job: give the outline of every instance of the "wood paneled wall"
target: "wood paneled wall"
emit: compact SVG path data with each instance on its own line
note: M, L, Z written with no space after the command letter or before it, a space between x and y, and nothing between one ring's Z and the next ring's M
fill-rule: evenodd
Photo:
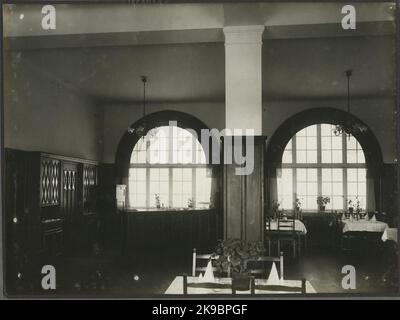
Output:
M121 229L123 255L128 255L145 252L156 252L160 253L164 251L171 252L178 252L182 253L187 252L189 257L193 248L197 248L201 252L212 250L216 245L218 236L216 219L218 214L216 210L211 209L209 210L190 210L168 211L128 212L121 212L123 221Z

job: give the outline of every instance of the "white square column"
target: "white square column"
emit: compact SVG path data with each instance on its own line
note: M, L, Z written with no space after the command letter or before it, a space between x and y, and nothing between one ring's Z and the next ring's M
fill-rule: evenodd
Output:
M264 26L257 25L255 26L230 26L223 29L225 37L225 76L226 122L225 127L228 129L254 129L254 135L262 135L262 35L264 30Z

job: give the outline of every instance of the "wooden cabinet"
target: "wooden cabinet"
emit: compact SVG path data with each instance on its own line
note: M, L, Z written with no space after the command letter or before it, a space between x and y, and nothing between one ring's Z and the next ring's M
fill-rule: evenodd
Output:
M40 206L47 206L58 205L60 202L60 192L59 188L60 184L60 160L44 156L40 158Z
M97 187L98 183L97 174L98 162L39 152L31 152L9 149L5 149L5 198L7 253L10 262L20 259L31 260L35 257L56 257L66 252L71 254L88 248L96 236L92 226L97 224L98 219L97 206ZM19 263L15 262L11 269L15 269ZM18 259L17 255L22 255ZM90 218L86 218L88 214Z
M83 214L91 214L96 212L97 205L98 183L98 166L91 164L83 164L82 176L83 180Z

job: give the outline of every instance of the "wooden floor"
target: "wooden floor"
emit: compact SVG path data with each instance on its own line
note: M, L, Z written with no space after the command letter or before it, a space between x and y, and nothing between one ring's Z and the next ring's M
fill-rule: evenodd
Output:
M126 258L113 254L103 258L101 265L101 278L100 285L94 285L92 289L85 289L84 279L88 279L96 268L96 264L85 262L85 259L68 261L72 265L66 268L70 271L65 283L70 285L64 287L66 293L81 294L96 294L123 297L143 296L163 294L175 277L184 273L190 273L191 268L190 253L186 256L175 254L169 254L165 252L157 255L141 255L136 258ZM302 257L295 260L287 258L285 264L285 279L297 279L306 278L311 283L318 293L374 294L393 294L398 289L384 275L391 263L383 249L356 251L344 253L339 250L334 250L323 248L310 248ZM341 283L344 276L341 272L344 265L351 265L355 267L356 273L356 290L346 290L342 288ZM87 273L81 272L86 268ZM91 268L87 264L92 264Z
M191 252L186 252L172 254L165 251L153 253L148 252L129 257L123 256L117 251L109 251L96 258L89 255L65 259L57 267L57 291L46 294L53 295L81 297L99 296L106 297L133 297L157 295L163 294L175 277L191 271ZM394 286L390 277L384 276L390 265L397 259L392 247L382 243L374 248L357 248L353 251L343 252L341 250L323 247L310 247L305 254L295 260L285 257L285 279L292 280L307 279L315 289L317 293L326 294L338 293L355 294L371 294L388 295L397 292L397 279ZM342 288L341 283L344 276L341 272L344 265L353 265L356 270L356 290L346 290ZM33 292L19 292L28 294L43 295L43 290L37 290Z

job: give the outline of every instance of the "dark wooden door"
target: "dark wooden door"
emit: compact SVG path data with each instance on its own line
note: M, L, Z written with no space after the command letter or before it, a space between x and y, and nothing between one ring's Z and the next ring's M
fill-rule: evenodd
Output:
M68 252L75 251L77 248L77 232L79 227L80 211L80 205L78 195L79 178L78 171L78 163L68 162L62 162L62 179L61 202L61 209L62 215L65 220L64 227L65 225L65 244L64 242L65 247Z

